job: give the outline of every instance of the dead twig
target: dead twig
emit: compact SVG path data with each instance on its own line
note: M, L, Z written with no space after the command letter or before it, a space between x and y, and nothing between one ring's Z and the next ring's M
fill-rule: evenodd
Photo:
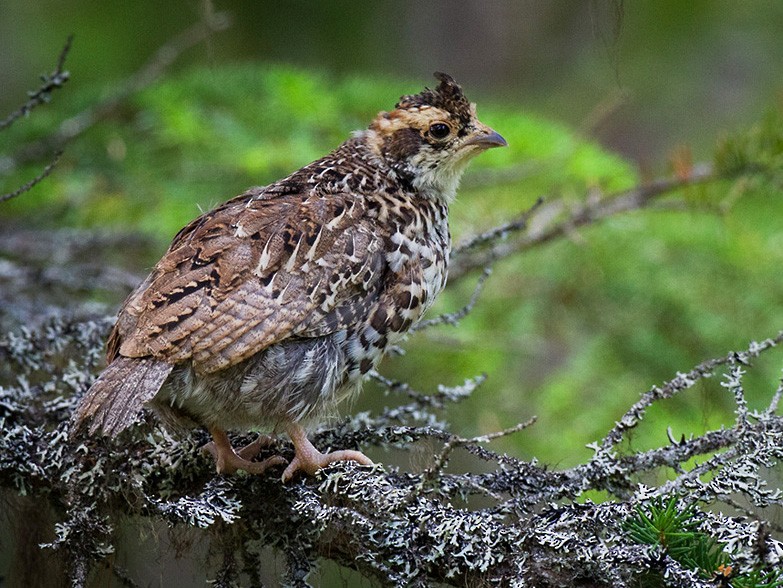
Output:
M34 178L18 188L16 190L0 195L0 203L10 200L30 190L48 176L53 170L59 162L64 151L58 151L54 156L53 160Z
M414 332L434 326L443 324L447 324L453 326L457 326L459 322L473 310L483 289L485 283L493 271L490 267L486 267L479 278L467 304L455 312L442 314L432 319L423 320L411 327L409 332Z
M60 150L69 142L115 111L131 96L149 85L156 80L186 51L202 42L214 33L226 30L231 24L229 13L219 12L212 14L207 14L204 19L180 33L161 46L143 66L124 81L118 87L108 98L63 121L52 135L22 147L10 159L6 166L11 170L26 163L38 160L53 150Z
M70 35L61 51L54 71L50 74L41 76L42 84L37 90L29 92L27 102L0 122L0 131L7 129L18 119L28 115L34 108L51 100L51 94L55 90L63 87L70 77L69 72L64 70L66 58L72 46L73 35ZM52 159L38 175L15 190L0 195L0 203L13 199L33 188L51 173L58 163L63 153L62 150L57 150Z
M644 208L657 199L684 187L722 179L710 164L694 165L689 175L665 178L615 194L588 200L562 218L562 203L555 200L544 206L540 199L516 220L491 229L475 237L470 238L454 249L449 278L452 283L475 269L490 266L498 260L519 252L544 244L569 233L580 227L598 222L619 214Z
M10 127L14 122L20 118L28 115L36 107L50 101L52 92L63 87L68 80L70 76L69 72L64 70L65 60L71 48L74 35L70 35L60 53L55 70L50 74L41 76L42 84L37 90L28 92L28 99L23 105L0 122L0 131Z

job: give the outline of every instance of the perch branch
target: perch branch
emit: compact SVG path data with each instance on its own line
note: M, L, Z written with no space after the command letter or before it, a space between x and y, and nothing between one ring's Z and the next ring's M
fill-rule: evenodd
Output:
M779 490L761 485L761 468L768 472L783 456L783 418L766 410L726 424L724 428L683 442L620 457L609 451L625 429L609 432L588 464L560 471L492 452L483 443L529 426L530 421L495 434L466 439L441 428L419 425L434 406L463 398L482 382L480 377L450 389L441 386L439 403L406 389L416 410L355 415L338 427L319 431L313 438L319 446L411 446L417 439L432 438L445 443L431 468L407 473L391 466L358 467L343 462L327 469L317 478L283 486L275 476L215 477L212 465L196 450L206 440L203 432L171 436L147 419L116 443L100 439L68 440L68 420L76 400L92 382L112 319L93 322L52 321L36 331L24 330L0 339L0 484L4 491L44 497L61 519L48 548L62 550L71 564L71 578L82 586L112 550L113 530L125 520L164 519L173 528L188 529L214 544L213 578L232 581L238 577L238 548L244 561L254 561L262 546L273 546L287 554L289 584L304 587L319 557L347 566L384 585L508 585L512 579L538 586L571 585L579 578L601 587L634 585L640 569L656 569L667 577L689 578L689 587L712 585L673 560L663 559L629 539L622 526L635 505L662 493L689 496L703 505L744 495L755 504L778 504ZM780 564L783 545L768 537L764 551L753 547L759 523L696 510L696 515L711 523L723 544L732 544L739 571L776 569ZM700 381L721 366L746 367L750 359L773 348L783 334L693 368L687 376ZM446 473L444 466L457 449L484 459L483 472ZM680 467L680 477L658 489L643 488L638 482L644 473L671 466ZM745 414L739 386L744 370L733 370L725 380L740 414ZM597 505L586 499L585 491L608 491L608 499ZM636 423L650 403L666 396L654 393L640 410L629 410ZM685 375L660 388L685 392ZM708 459L688 472L684 465L698 455ZM294 449L282 440L276 449L291 458ZM393 380L380 379L385 385L400 388Z

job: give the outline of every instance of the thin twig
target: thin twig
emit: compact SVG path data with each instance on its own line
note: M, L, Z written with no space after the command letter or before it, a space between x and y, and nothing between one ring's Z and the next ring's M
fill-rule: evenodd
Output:
M783 380L781 380L774 394L766 411L765 411L767 415L772 415L777 411L779 404L783 395Z
M773 338L766 339L760 343L753 342L745 352L732 352L721 358L708 360L698 365L686 373L678 373L676 377L660 387L655 385L638 400L623 416L601 442L601 449L607 450L621 441L627 431L636 427L642 419L648 407L658 400L664 398L668 398L690 387L702 378L712 375L717 367L723 365L747 364L750 359L771 348L783 341L783 330Z
M1 195L0 196L0 203L10 200L30 190L50 174L58 163L64 151L58 151L54 156L53 160L44 168L40 174L14 191Z
M55 70L50 75L41 75L42 85L36 90L28 93L28 98L27 102L0 122L0 130L4 130L9 127L18 119L29 114L36 107L50 101L52 92L57 89L62 88L68 80L70 76L69 72L63 70L66 58L71 48L74 35L70 35L60 53Z
M471 438L463 438L452 434L445 442L440 452L434 456L433 465L424 470L421 480L416 486L415 490L408 497L407 502L409 502L418 496L444 469L453 450L459 447L474 446L516 433L530 426L536 422L535 416L525 421L503 430Z
M730 506L739 512L744 516L752 520L758 521L760 523L766 525L771 529L779 533L783 533L783 526L770 519L762 519L757 512L744 506L730 496L723 496L719 500Z
M538 417L534 416L525 421L517 424L511 427L495 432L466 439L464 441L461 445L477 444L484 443L519 432L535 423Z
M537 419L535 416L525 421L503 430L488 434L471 438L465 438L454 435L447 440L440 452L436 455L432 466L426 469L423 475L422 482L422 486L433 480L436 475L441 472L447 463L450 455L455 448L476 445L477 445L519 432L535 423Z
M485 283L493 270L489 267L485 267L474 288L474 290L467 304L457 311L452 313L444 313L432 319L424 320L416 324L409 329L410 333L438 325L447 324L453 326L457 326L460 320L469 314L475 306Z
M373 370L368 373L368 377L378 382L390 392L404 394L423 406L440 408L444 406L447 401L455 402L469 394L474 389L482 384L486 379L486 374L481 374L473 378L467 379L462 385L454 386L447 386L439 385L435 393L425 393L415 390L406 382L390 379Z
M483 234L495 234L495 238L483 239L479 236L466 240L467 245L477 240L484 246L455 247L449 273L451 284L475 269L491 265L497 260L548 242L572 232L579 227L595 223L618 214L644 208L656 199L687 186L705 183L721 179L710 164L700 164L693 167L689 176L665 178L615 194L588 200L585 204L572 211L565 219L559 220L562 205L556 201L544 207L537 203L532 210L522 214L525 221L514 227L509 227L505 224L490 230ZM519 235L515 238L510 238L515 234Z
M653 495L660 496L668 496L685 486L687 482L697 482L701 476L707 473L713 473L721 471L723 468L739 455L739 450L735 444L727 449L723 453L715 454L702 463L698 464L688 471L674 479L666 482L658 487L653 493ZM689 498L697 501L701 498L693 493ZM722 499L722 497L717 495L714 497Z
M422 394L411 390L410 386L408 383L397 380L393 380L384 376L375 370L371 370L367 375L368 378L378 382L392 392L400 392L407 393L411 391L411 397L417 397Z
M116 91L103 101L93 105L61 123L58 129L53 135L20 148L12 158L8 165L10 169L28 162L38 160L53 149L60 149L66 144L115 111L131 96L149 85L156 80L186 51L202 42L215 32L226 30L231 25L231 19L227 12L220 12L207 15L204 19L180 33L159 48L143 66L123 82Z
M544 198L540 196L530 208L513 220L493 228L480 234L467 239L454 248L455 253L462 253L472 249L480 247L488 243L507 238L510 234L527 228L529 219L544 202Z

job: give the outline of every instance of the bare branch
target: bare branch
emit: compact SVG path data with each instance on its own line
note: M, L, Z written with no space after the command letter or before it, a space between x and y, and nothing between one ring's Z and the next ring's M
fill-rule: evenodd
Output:
M204 19L180 33L159 48L143 66L119 85L118 89L103 101L93 105L74 116L62 122L57 130L53 135L20 148L7 164L10 169L29 162L38 160L53 150L58 150L101 120L112 114L131 96L149 85L160 77L183 53L207 39L213 33L226 30L231 25L231 19L227 12L219 12L212 14L206 14Z
M42 85L36 90L28 93L28 98L27 102L0 122L0 131L9 127L18 119L29 114L36 107L50 101L52 92L57 89L62 88L68 80L70 75L68 71L63 70L66 58L71 48L74 35L70 35L67 40L59 56L55 70L50 75L41 75Z
M522 251L544 244L569 233L580 227L595 223L618 214L644 208L657 199L687 186L704 183L720 179L710 164L701 164L693 167L688 177L674 177L661 179L617 194L591 199L569 212L565 219L561 218L564 205L556 201L546 204L537 201L531 209L523 213L517 220L489 230L481 235L466 240L466 245L455 248L449 274L450 282L461 279L465 274L479 268L490 266L496 261Z
M541 197L527 210L516 218L497 227L495 227L485 232L466 239L455 247L454 253L458 255L472 249L478 248L496 241L506 239L510 234L527 228L529 219L540 207L545 200Z
M62 151L58 151L50 163L45 167L43 171L34 178L15 190L11 192L0 195L0 203L10 200L30 190L48 176L58 164L63 153Z
M460 320L469 314L475 306L486 281L492 272L491 268L486 267L479 278L467 304L457 311L452 313L446 313L438 316L432 319L423 320L413 326L409 330L410 333L438 325L447 324L452 326L456 326Z

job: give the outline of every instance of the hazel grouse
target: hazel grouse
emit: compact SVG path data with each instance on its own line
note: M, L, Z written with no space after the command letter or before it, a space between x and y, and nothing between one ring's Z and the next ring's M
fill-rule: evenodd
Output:
M143 406L149 405L168 423L206 426L214 440L208 445L220 474L241 469L254 474L285 461L280 455L255 463L260 441L235 452L225 431L262 428L286 431L295 446L295 457L282 474L285 481L301 470L310 474L338 459L372 463L360 451L319 452L309 441L304 428L333 411L337 403L359 391L363 375L376 366L387 348L400 340L410 326L419 320L446 283L450 244L447 212L468 161L488 148L507 145L502 136L477 120L475 108L450 76L437 72L438 87L402 97L393 111L379 113L367 130L358 132L329 154L269 186L253 188L195 219L180 231L148 277L125 301L108 341L107 367L80 401L73 417L74 432L87 423L89 432L116 435L134 423Z

